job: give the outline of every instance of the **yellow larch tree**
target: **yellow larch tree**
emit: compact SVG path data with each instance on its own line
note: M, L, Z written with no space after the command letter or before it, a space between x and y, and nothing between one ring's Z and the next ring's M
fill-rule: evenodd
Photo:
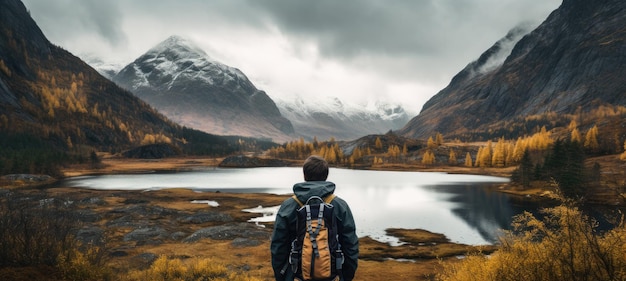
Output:
M429 150L425 152L422 159L422 164L429 165L431 165L435 163L435 157L433 153Z
M491 161L491 165L495 167L504 167L506 164L506 146L504 138L500 138L497 143L493 152Z
M429 137L427 141L427 148L429 149L433 149L437 148L437 144L436 143L433 139L432 137Z
M466 154L465 162L465 166L467 167L471 167L473 166L472 164L472 160L471 155L468 151Z
M581 143L582 138L580 133L578 129L576 128L574 128L571 132L571 136L570 140L573 142L576 142Z
M594 125L587 133L585 137L584 147L592 151L597 151L599 148L599 144L597 138L598 133L598 129L596 125Z
M375 148L380 150L381 148L382 150L382 143L379 137L377 137L375 141Z
M449 163L451 165L455 165L457 164L457 160L456 153L455 154L454 150L450 149L449 156L448 164Z
M435 144L436 142L437 146L439 146L443 145L444 141L443 135L442 134L438 132L439 133L436 133L435 140Z
M479 167L484 166L481 163L483 151L483 147L479 147L477 152L475 161L474 165L475 167Z

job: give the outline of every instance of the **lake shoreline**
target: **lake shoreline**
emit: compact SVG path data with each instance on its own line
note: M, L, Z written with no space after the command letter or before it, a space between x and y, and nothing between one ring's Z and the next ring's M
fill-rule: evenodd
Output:
M357 275L362 280L381 280L388 279L390 272L401 279L420 280L430 280L443 264L458 261L460 257L470 252L490 253L497 249L497 245L466 245L449 242L445 237L441 240L441 235L418 229L387 229L406 244L400 246L393 246L375 240L367 236L361 238L361 249L360 266ZM119 208L119 204L146 205L151 207L179 209L190 213L206 211L206 204L191 204L191 200L214 200L228 206L228 210L217 208L221 214L227 214L234 218L234 222L243 223L257 215L241 211L260 205L268 206L280 204L288 195L249 194L222 192L211 192L197 193L190 189L176 188L151 191L130 191L96 190L67 187L53 187L55 182L30 182L23 180L16 180L7 185L5 180L1 185L22 191L46 193L55 196L79 200L96 197L110 202L107 208ZM133 258L146 253L173 256L215 256L239 268L245 268L252 274L267 280L272 280L269 264L269 240L261 239L259 244L252 243L253 246L243 246L233 243L242 239L221 240L208 238L191 245L177 241L166 241L161 244L146 243L124 244L123 236L131 233L132 229L115 230L116 236L109 239L115 243L113 252L125 256L112 258L111 264L115 267L123 264L126 268L143 267ZM98 167L87 165L77 165L66 168L62 171L67 178L93 175L171 173L217 168L222 159L216 158L191 157L160 159L132 159L112 157L104 157ZM503 177L510 174L512 169L449 167L425 167L390 164L359 169L362 170L399 171L484 175ZM516 189L508 184L495 184L492 189L513 195L522 202L550 200L551 196L545 189L537 188L525 190ZM208 225L193 225L177 232L188 233ZM271 223L264 223L266 236L271 233ZM225 258L220 253L234 253L234 257ZM300 167L302 162L294 161L290 167ZM155 222L172 219L167 217L158 217ZM380 271L380 267L389 268L384 275ZM105 225L109 222L103 221L98 225ZM217 223L209 223L209 226L217 226ZM123 271L124 267L115 269Z
M104 155L98 165L84 164L80 165L76 164L62 169L61 171L65 179L75 177L105 175L129 174L174 173L205 169L216 169L225 158L205 157L177 157L157 159L135 159L108 155ZM379 164L381 165L346 167L337 166L335 168L362 170L413 172L432 172L489 176L509 178L515 167L499 168L472 168L461 166L433 166L398 164ZM515 197L522 201L535 202L550 201L554 199L553 193L542 188L521 189L509 183L503 183L493 187L494 191L503 192ZM0 187L11 188L46 186L53 186L57 182L63 179L50 179L44 182L38 181L25 181L21 180L13 181L0 178ZM288 167L300 167L303 161L290 160Z
M190 189L179 188L145 191L100 190L70 187L27 187L3 193L3 197L18 196L25 198L46 198L42 202L50 202L60 200L76 206L79 210L82 233L106 235L102 241L107 241L105 247L109 253L106 265L122 276L128 270L147 267L152 261L143 258L165 255L172 258L188 257L215 258L235 268L244 268L247 273L263 280L272 280L272 273L269 261L269 240L273 223L249 223L258 214L242 211L253 207L278 205L289 196L256 193L196 192ZM453 262L470 252L491 253L498 248L493 245L467 245L450 242L444 235L417 229L387 229L388 234L399 238L403 245L395 246L374 240L368 236L360 238L360 264L357 276L359 280L384 280L392 276L412 280L429 280L445 262ZM214 229L226 234L210 235ZM381 266L394 271L380 272ZM78 239L93 239L93 236L82 236ZM215 202L219 205L211 204L197 202Z

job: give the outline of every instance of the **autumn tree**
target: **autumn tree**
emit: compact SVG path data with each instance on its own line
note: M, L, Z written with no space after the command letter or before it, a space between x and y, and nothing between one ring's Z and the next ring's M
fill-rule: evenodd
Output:
M507 164L506 161L507 156L506 145L504 138L500 138L496 144L495 148L493 151L491 164L495 167L503 167Z
M427 148L430 149L436 149L438 146L436 142L434 141L432 137L429 137L427 141Z
M624 161L626 161L626 140L624 143L624 152L620 155L620 159Z
M425 152L422 159L422 164L429 165L431 165L435 163L435 157L434 153L429 150Z
M479 147L477 152L476 157L474 164L475 167L480 167L485 165L481 163L483 162L482 161L483 147Z
M351 156L356 160L360 159L364 156L363 155L360 148L358 147L356 147L353 151Z
M457 164L457 160L456 153L455 154L454 150L450 149L448 163L451 165L455 165Z
M393 159L398 159L400 155L400 148L396 145L392 145L388 147L387 156Z
M383 145L382 146L382 142L378 136L375 141L375 148L378 150L382 149Z
M443 145L444 141L443 135L441 133L437 132L435 138L435 142L437 146L439 146Z
M487 167L492 165L492 143L490 139L485 146L479 148L476 159L476 163L475 166L478 167Z
M474 166L472 164L472 158L469 152L467 152L466 155L465 161L465 165L466 167L470 167Z
M598 129L596 125L594 125L587 133L585 137L584 148L590 151L596 153L599 149L599 144L597 139L598 133Z

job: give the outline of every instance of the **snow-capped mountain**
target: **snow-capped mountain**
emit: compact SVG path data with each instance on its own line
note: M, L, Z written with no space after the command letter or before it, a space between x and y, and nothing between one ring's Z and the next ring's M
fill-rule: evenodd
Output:
M338 140L349 140L372 134L379 134L400 128L406 124L410 118L401 106L384 102L370 102L366 104L362 104L347 102L335 97L318 97L306 100L302 97L297 97L292 99L274 98L282 114L292 122L296 134L308 138L316 137L320 140L326 140L332 137Z
M121 63L107 62L96 56L92 54L84 54L78 56L93 68L99 73L106 78L111 79L125 66Z
M213 60L201 49L188 40L177 36L172 36L156 46L125 67L111 79L150 104L171 119L183 125L219 135L237 135L271 139L275 141L286 141L294 138L292 123L281 115L273 100L263 91L257 89L240 70Z

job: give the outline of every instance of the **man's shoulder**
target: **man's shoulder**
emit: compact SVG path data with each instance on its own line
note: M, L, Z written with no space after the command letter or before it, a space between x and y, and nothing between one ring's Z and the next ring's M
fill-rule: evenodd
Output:
M346 201L344 199L337 195L333 194L334 197L332 201L330 202L333 203L338 203L342 205L348 205Z

